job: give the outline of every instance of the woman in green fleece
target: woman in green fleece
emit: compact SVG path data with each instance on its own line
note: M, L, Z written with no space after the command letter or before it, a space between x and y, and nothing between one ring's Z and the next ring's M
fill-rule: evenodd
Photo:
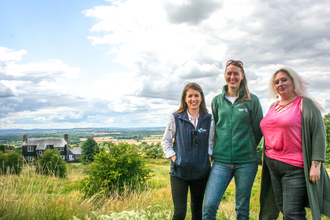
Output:
M215 134L213 156L214 161L207 185L205 195L203 214L203 219L216 219L217 211L223 195L232 179L235 178L236 190L236 203L235 207L237 219L249 219L249 212L251 191L258 168L257 162L258 158L256 149L262 136L259 124L263 116L261 107L258 97L248 91L247 82L242 61L236 60L230 60L226 62L225 76L226 84L223 88L223 92L214 98L212 102L212 109L215 127Z

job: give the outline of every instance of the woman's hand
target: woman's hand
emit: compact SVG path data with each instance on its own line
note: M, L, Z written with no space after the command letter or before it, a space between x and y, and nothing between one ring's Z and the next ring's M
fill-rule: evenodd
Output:
M320 177L321 171L320 172L321 164L323 162L317 161L312 161L312 165L310 169L310 176L309 178L311 182L316 183L319 179L320 181Z
M172 162L175 162L177 156L175 155L174 154L171 158Z

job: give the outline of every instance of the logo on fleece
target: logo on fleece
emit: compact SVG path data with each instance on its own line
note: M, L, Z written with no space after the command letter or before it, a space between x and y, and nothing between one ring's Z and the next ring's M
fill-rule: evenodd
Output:
M238 111L242 112L243 111L248 112L248 109L246 108L242 109L238 109Z

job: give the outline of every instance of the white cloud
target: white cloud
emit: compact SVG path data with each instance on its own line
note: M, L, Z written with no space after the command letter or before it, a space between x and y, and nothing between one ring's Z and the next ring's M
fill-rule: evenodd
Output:
M184 79L191 79L207 77L213 77L219 75L219 71L218 67L214 64L204 64L206 63L200 64L196 61L188 61L188 62L184 64L184 65L177 68L174 72L175 75L179 76L179 78Z
M137 99L133 98L126 98L128 97L124 98L120 99L122 100L114 101L108 104L108 107L111 111L119 113L123 113L128 114L126 113L144 112L146 113L150 108L149 103L144 100L140 98Z
M2 68L3 68L7 66L8 64L16 61L20 61L22 56L28 53L24 50L16 51L15 50L3 47L0 46L0 71L2 66Z
M168 1L165 5L165 9L167 12L169 21L173 23L187 23L192 25L196 25L200 23L204 20L209 18L212 13L222 6L221 2L217 1L191 0L189 1Z
M82 12L89 19L95 18L95 24L90 27L89 43L109 53L114 59L110 61L125 67L125 72L114 70L103 75L97 72L87 73L79 67L73 67L61 60L49 60L24 64L17 64L29 51L22 50L16 51L8 48L0 47L0 97L0 104L3 109L0 113L3 118L0 122L9 126L14 126L32 121L38 122L43 126L47 121L52 126L150 126L165 126L170 113L177 109L183 87L188 82L196 82L203 88L208 106L215 95L220 93L225 82L223 76L226 59L238 59L243 60L250 90L260 98L265 113L273 99L268 99L268 84L271 74L283 66L289 66L307 78L310 84L309 93L324 106L326 112L330 112L330 71L330 32L326 30L330 25L330 2L325 0L315 1L268 1L212 0L208 1L196 0L110 0L102 6L98 6Z
M49 120L54 121L70 120L83 119L84 117L84 113L85 112L81 111L77 113L75 113L71 111L66 111L68 112L64 112L60 115L53 115L49 117Z
M36 121L41 121L44 122L48 120L44 117L38 117L33 119Z
M60 82L66 79L75 79L79 77L82 73L80 69L76 67L71 67L60 60L50 60L42 62L24 64L22 65L13 63L9 64L1 71L7 78L12 79L19 81L27 81L32 82L37 84L41 82L51 82L58 81Z
M79 68L70 66L59 60L50 60L43 62L23 64L16 64L16 61L20 60L20 56L25 53L21 51L17 52L8 48L0 47L1 55L0 61L7 64L0 69L0 76L5 79L0 81L0 95L1 115L4 117L12 117L9 115L13 114L17 115L17 119L29 117L21 112L27 112L31 115L31 111L41 113L43 109L55 108L65 106L79 105L82 103L81 99L75 99L69 91L69 88L61 84L68 80L73 80L80 76L82 72ZM44 116L33 116L34 118L39 119ZM69 114L67 112L62 114ZM74 119L78 118L72 117Z
M14 86L7 80L0 80L0 98L7 97L11 97L16 95L16 90Z

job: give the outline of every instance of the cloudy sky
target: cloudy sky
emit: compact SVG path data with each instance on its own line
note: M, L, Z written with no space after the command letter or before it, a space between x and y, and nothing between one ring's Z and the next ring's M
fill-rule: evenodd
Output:
M265 112L274 99L268 99L268 84L271 74L282 66L292 67L309 81L309 93L326 109L322 114L330 113L330 0L252 0L248 1L232 0L78 0L9 0L0 0L0 129L24 128L129 127L143 127L166 126L171 113L178 108L182 89L187 82L195 82L201 85L206 95L206 102L209 107L213 97L220 93L225 82L223 73L225 62L229 59L238 59L244 62L250 91L258 96Z

